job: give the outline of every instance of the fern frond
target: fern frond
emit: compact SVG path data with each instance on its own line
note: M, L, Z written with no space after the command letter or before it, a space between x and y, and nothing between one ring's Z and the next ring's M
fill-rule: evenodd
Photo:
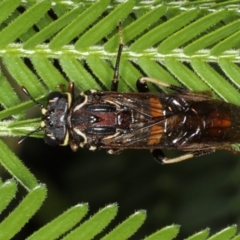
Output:
M97 1L54 1L46 0L36 1L0 0L0 56L3 64L0 74L0 101L3 109L0 113L0 136L22 136L38 126L40 119L23 120L25 111L34 105L30 101L23 103L18 93L21 86L25 86L35 99L42 101L49 91L54 91L57 85L73 81L80 92L90 89L102 89L106 90L110 88L119 40L118 22L122 21L123 29L122 34L125 45L122 56L120 70L120 91L136 91L135 81L142 75L152 77L179 86L183 86L195 91L211 90L217 97L239 105L239 73L240 51L239 37L240 33L239 16L239 1L232 0L228 1L136 1L132 0L122 1L101 0ZM46 189L43 185L39 185L35 177L9 149L4 143L0 142L0 162L16 180L22 184L28 193L14 213L4 220L0 226L0 239L9 238L16 234L39 208L45 199ZM88 236L95 236L107 226L115 216L117 209L117 205L111 205L98 213L81 225L76 226L89 208L85 205L79 205L74 209L70 209L43 229L30 236L29 239L42 236L46 239L61 237L66 232L66 238L80 234ZM125 234L124 239L133 235L145 220L145 211L138 211L103 238L108 239L118 239L120 232ZM172 239L178 234L179 228L176 224L158 231L145 239ZM8 190L6 186L0 189L0 194L4 194L6 202L0 202L0 209L5 207L16 192L16 186L15 182L9 182L11 186ZM212 236L211 239L226 239L232 237L236 234L236 227L232 226ZM210 230L204 230L193 235L188 239L204 239L208 237ZM28 211L28 217L22 217L20 211ZM33 136L38 137L44 135L38 133ZM11 83L8 74L14 79ZM55 232L50 230L57 228Z

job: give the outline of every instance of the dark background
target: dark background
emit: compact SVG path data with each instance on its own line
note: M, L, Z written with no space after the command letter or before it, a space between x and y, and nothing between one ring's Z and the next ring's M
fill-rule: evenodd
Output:
M166 165L161 165L154 161L149 151L142 150L126 151L118 155L109 155L104 151L91 152L81 149L75 153L71 151L69 147L51 147L47 145L40 139L28 138L17 152L20 158L41 183L46 183L48 190L48 197L40 210L15 239L23 239L30 234L69 208L79 203L89 203L89 210L88 218L102 208L111 203L118 203L119 211L114 222L107 228L107 232L137 210L144 208L147 212L147 220L137 233L132 239L140 239L165 226L173 224L181 225L180 233L178 239L184 238L207 227L211 228L211 234L234 223L238 224L240 213L239 195L240 183L240 155L224 151L186 161L181 163ZM27 193L19 186L20 190L18 194L20 198L15 201L17 205ZM180 152L165 152L170 157L181 154Z

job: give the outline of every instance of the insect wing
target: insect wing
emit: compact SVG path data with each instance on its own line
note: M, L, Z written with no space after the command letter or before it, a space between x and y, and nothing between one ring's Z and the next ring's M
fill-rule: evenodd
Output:
M113 93L110 94L106 94L103 98L104 100L109 102L113 102L118 105L120 109L124 109L126 111L131 112L131 119L128 123L128 130L124 131L119 131L119 133L114 136L102 139L103 148L151 148L160 144L161 139L164 132L164 122L165 118L163 115L164 110L160 99L158 94L140 93L128 93L125 94Z

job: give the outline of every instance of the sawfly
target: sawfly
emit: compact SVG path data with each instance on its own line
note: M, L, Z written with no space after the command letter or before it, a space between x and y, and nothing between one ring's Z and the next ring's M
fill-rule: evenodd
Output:
M136 83L139 93L122 93L118 92L119 67L123 46L122 40L120 41L111 88L111 91L107 91L89 90L81 93L74 99L74 83L69 81L68 92L54 91L48 95L46 107L36 101L24 87L21 88L29 98L41 107L42 111L42 121L40 127L26 135L19 143L34 132L44 130L45 134L44 138L46 143L50 145L58 145L62 146L69 145L74 152L79 148L86 148L90 150L105 149L112 154L120 152L126 149L149 149L157 161L165 164L178 162L199 156L211 153L219 149L232 150L231 144L240 143L240 107L212 98L210 94L206 92L193 92L181 87L177 87L149 77L141 77ZM172 90L172 93L151 93L148 87L148 83L167 88ZM183 155L170 159L164 156L162 149L171 150L176 150L187 151Z

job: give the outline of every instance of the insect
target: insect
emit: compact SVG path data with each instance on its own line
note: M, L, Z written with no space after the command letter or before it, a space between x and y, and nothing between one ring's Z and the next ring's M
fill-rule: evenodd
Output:
M41 107L42 111L42 119L41 126L34 131L26 135L19 143L36 131L45 130L45 140L46 144L64 146L69 144L74 152L80 147L90 149L88 150L105 149L111 154L117 153L126 149L149 149L157 161L164 164L180 162L195 157L211 153L218 149L232 150L231 145L240 141L240 126L238 122L240 118L240 107L214 99L208 93L200 92L192 92L183 88L174 86L148 77L142 77L136 82L139 93L118 93L119 68L123 45L122 41L120 41L117 57L114 69L111 91L105 91L89 90L81 93L74 100L74 84L70 81L67 92L62 92L58 91L52 92L48 95L46 107L36 101L24 87L21 88L29 98ZM174 92L169 94L163 93L150 93L148 87L149 83L170 89ZM163 154L162 149L173 149L187 151L183 155L170 159Z

